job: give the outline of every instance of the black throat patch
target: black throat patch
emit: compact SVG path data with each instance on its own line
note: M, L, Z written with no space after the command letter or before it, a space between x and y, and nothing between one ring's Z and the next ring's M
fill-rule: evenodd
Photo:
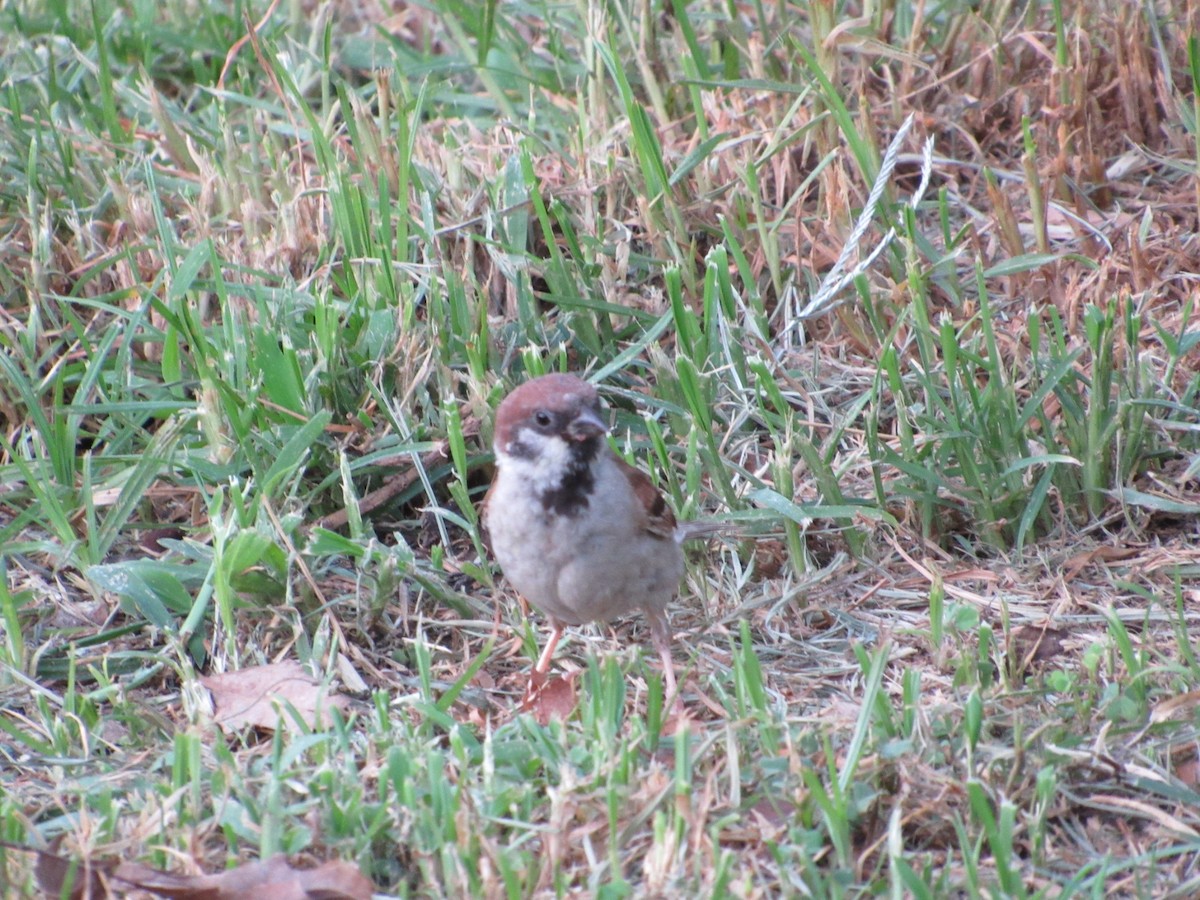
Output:
M600 439L596 438L570 444L570 462L559 485L544 492L539 496L543 509L548 513L569 517L576 516L589 505L589 499L595 488L595 480L591 466L600 447Z

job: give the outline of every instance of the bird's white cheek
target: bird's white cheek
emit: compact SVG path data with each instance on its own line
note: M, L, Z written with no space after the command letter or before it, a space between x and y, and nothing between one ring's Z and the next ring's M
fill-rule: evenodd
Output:
M503 452L499 453L499 461L504 470L531 487L534 493L538 494L559 488L571 464L570 448L565 440L555 436L547 436L525 431L519 439L524 446L532 449L532 453L519 455Z

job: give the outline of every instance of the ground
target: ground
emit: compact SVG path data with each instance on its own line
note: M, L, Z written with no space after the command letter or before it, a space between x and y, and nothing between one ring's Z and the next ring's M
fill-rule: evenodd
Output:
M243 896L325 889L343 896L1067 896L1182 897L1199 894L1200 371L1196 13L1163 3L630 3L235 4L99 0L87 8L18 0L4 6L0 75L0 729L0 880L15 893ZM475 511L490 478L493 409L514 384L554 369L594 380L612 416L614 447L651 474L681 518L721 517L732 529L694 549L671 618L687 716L672 713L643 620L571 629L556 656L550 690L521 702L547 628L489 562Z

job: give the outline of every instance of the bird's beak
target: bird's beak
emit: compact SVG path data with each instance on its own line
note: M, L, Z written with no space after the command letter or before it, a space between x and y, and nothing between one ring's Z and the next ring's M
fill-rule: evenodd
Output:
M568 425L566 429L566 437L573 441L582 442L608 433L608 427L596 411L590 408L584 408Z

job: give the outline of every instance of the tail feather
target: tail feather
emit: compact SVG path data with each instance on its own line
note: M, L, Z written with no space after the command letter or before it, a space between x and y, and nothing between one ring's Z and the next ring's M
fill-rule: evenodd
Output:
M738 525L734 523L711 519L699 519L681 522L676 526L675 535L677 542L682 542L707 538L717 534L736 535L739 531Z

